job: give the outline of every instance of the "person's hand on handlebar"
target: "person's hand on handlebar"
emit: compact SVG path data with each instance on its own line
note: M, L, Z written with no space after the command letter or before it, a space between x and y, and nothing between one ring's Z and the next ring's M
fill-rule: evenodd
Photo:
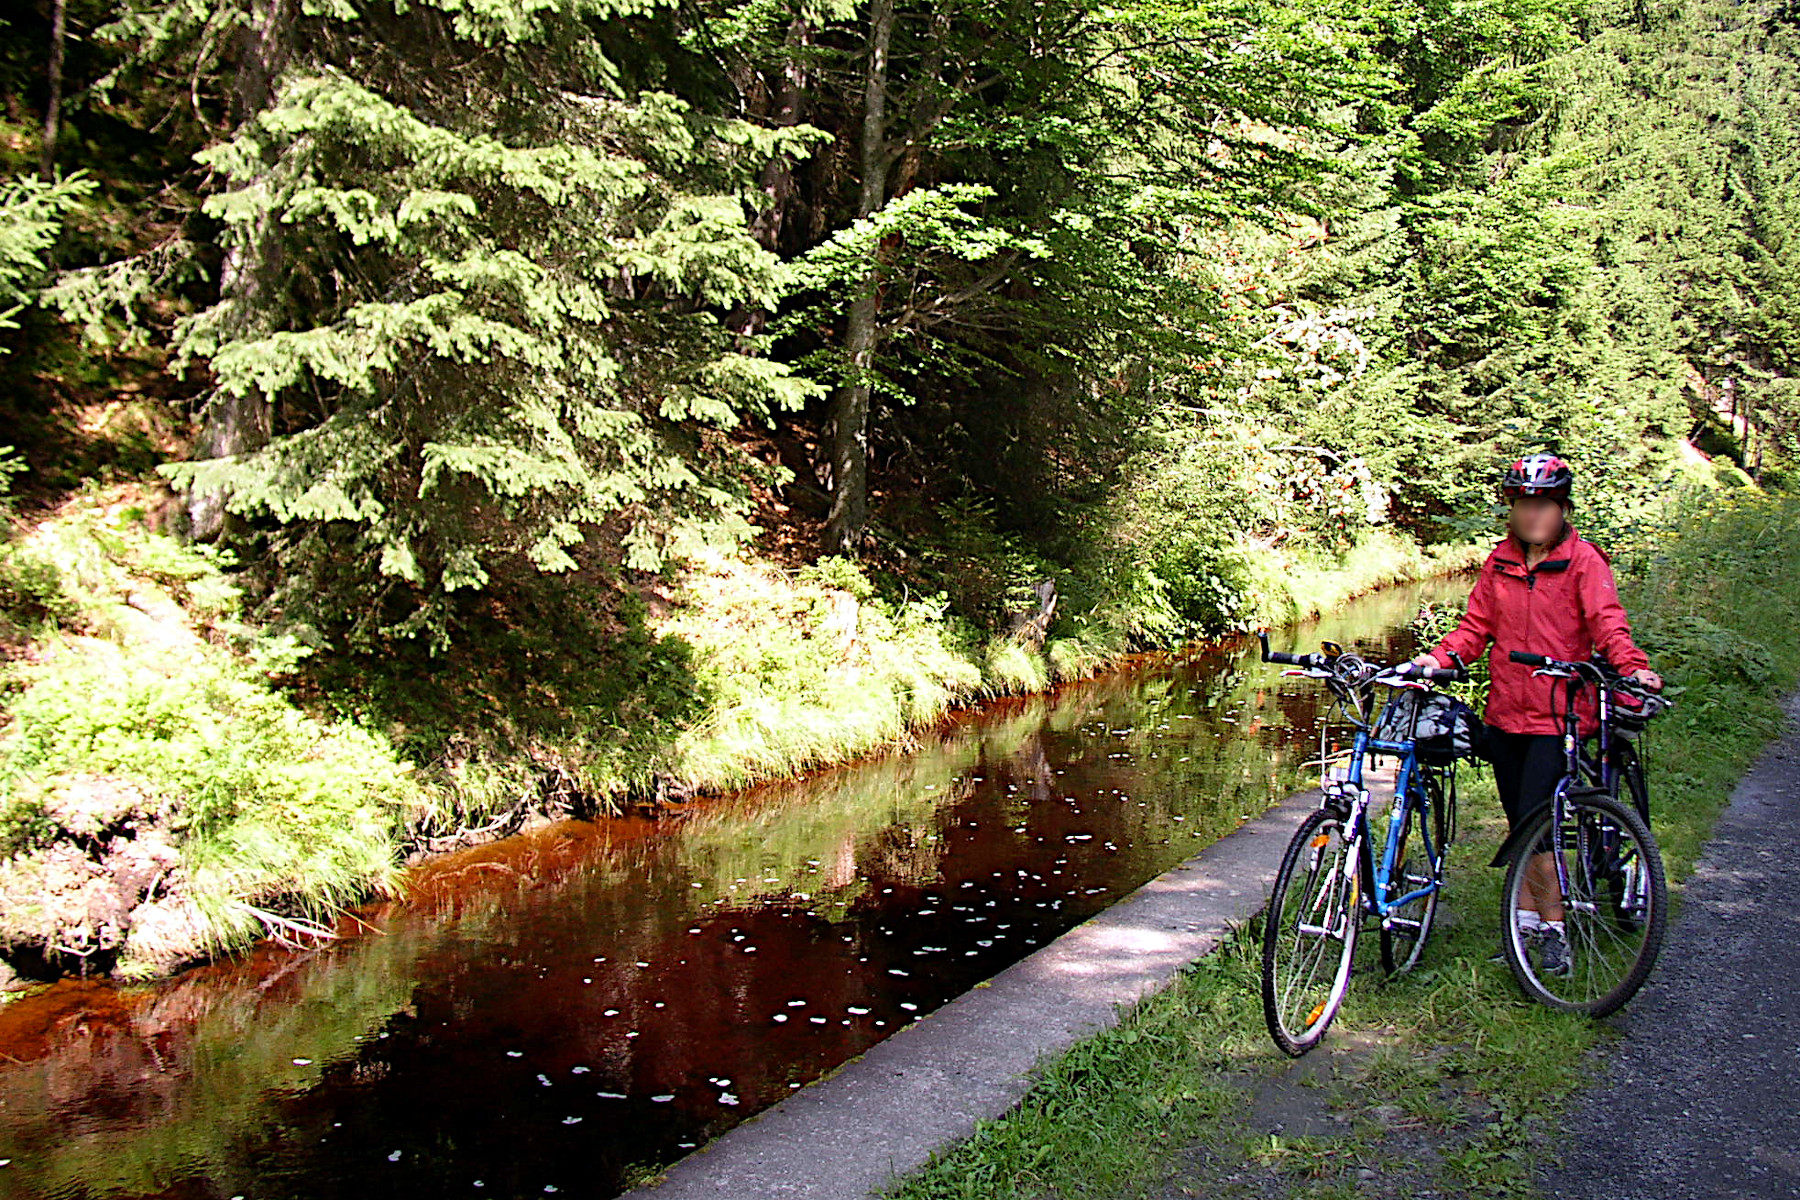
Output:
M1647 668L1643 668L1633 672L1630 677L1651 691L1660 692L1663 688L1664 682L1661 676L1654 671Z
M1442 670L1441 665L1432 653L1423 653L1410 660L1407 665L1430 670Z

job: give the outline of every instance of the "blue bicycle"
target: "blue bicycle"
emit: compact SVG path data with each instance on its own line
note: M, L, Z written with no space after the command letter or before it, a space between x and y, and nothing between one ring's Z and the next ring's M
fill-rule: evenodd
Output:
M1366 917L1379 922L1383 966L1391 976L1410 969L1419 959L1431 931L1445 877L1445 854L1456 833L1455 762L1472 746L1473 715L1466 705L1432 689L1433 681L1466 682L1466 669L1435 670L1377 664L1328 642L1321 653L1301 655L1270 652L1266 633L1260 635L1263 661L1294 665L1292 673L1324 681L1343 720L1356 730L1348 753L1326 754L1326 722L1321 722L1322 803L1304 819L1285 852L1266 911L1263 938L1262 988L1266 1023L1277 1046L1296 1058L1319 1044L1348 991L1356 945ZM1378 858L1370 822L1371 794L1362 777L1370 754L1393 755L1399 762ZM1390 692L1376 718L1376 687Z

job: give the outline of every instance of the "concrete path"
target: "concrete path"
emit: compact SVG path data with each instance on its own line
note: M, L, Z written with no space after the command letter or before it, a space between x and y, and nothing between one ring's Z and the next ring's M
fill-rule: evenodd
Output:
M1680 1200L1703 1197L1800 1198L1800 873L1792 850L1800 823L1800 728L1791 727L1741 780L1685 890L1684 900L1651 980L1618 1019L1627 1038L1606 1051L1607 1066L1593 1088L1573 1100L1554 1149L1564 1161L1542 1172L1539 1186L1557 1200ZM1799 698L1789 703L1789 717L1800 718Z
M661 1184L629 1194L637 1200L803 1198L807 1200L863 1200L927 1161L932 1152L971 1135L977 1120L1001 1116L1029 1089L1031 1068L1040 1060L1117 1021L1120 1009L1168 985L1183 967L1214 949L1232 928L1260 911L1291 833L1320 799L1314 790L1290 798L978 987L874 1047L833 1076L795 1094L677 1163Z

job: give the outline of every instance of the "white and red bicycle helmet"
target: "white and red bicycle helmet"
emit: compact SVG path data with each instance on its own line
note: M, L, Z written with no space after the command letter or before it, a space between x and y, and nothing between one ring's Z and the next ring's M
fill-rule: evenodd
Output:
M1552 454L1537 454L1515 461L1504 471L1501 488L1504 499L1511 501L1526 496L1547 496L1567 503L1572 500L1573 471L1564 460Z

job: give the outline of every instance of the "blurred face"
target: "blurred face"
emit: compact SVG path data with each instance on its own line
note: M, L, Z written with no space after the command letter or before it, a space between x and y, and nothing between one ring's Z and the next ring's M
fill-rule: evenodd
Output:
M1554 541L1561 532L1563 520L1563 510L1560 502L1554 498L1538 496L1526 496L1513 500L1510 517L1510 527L1521 542L1528 544L1548 544Z

